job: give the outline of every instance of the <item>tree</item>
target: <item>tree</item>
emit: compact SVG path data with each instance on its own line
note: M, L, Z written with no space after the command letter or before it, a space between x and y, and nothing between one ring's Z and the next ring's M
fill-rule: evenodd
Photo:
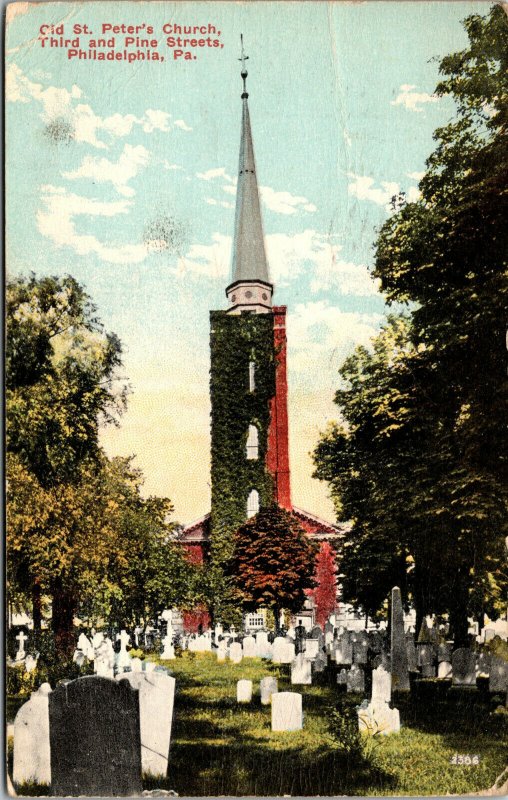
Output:
M507 471L505 310L508 293L506 211L508 80L508 31L504 11L496 5L486 17L471 16L464 22L469 38L469 49L443 58L439 69L444 77L436 93L453 95L458 105L458 118L434 134L438 146L427 162L427 172L420 184L421 200L400 205L381 229L377 243L375 272L389 301L412 303L406 321L392 319L375 342L372 353L360 347L341 369L347 387L336 394L346 424L328 432L316 450L317 475L331 482L340 514L349 514L353 524L350 538L342 545L346 593L367 609L375 609L396 582L414 602L419 614L448 612L457 645L467 639L467 616L498 607L507 586L504 539L507 531Z
M263 508L236 531L234 542L234 554L229 565L229 571L233 578L237 596L245 611L266 607L273 610L277 626L281 610L299 611L305 600L305 590L314 587L315 545L308 539L294 516L276 505Z
M323 627L336 606L337 585L336 576L337 571L335 551L327 541L322 542L316 557L315 580L317 586L308 593L313 597L316 609L316 620L317 624Z
M7 376L8 578L11 589L34 598L34 625L40 625L40 600L42 593L51 597L53 630L57 649L63 656L71 651L74 644L73 619L78 612L94 620L113 618L125 624L128 620L157 616L164 607L200 598L195 578L196 570L189 565L173 534L174 524L167 522L172 506L167 498L141 498L142 477L128 459L107 459L98 443L99 423L113 423L125 404L126 386L116 375L121 362L121 346L116 336L104 332L89 298L73 277L11 280L7 288Z

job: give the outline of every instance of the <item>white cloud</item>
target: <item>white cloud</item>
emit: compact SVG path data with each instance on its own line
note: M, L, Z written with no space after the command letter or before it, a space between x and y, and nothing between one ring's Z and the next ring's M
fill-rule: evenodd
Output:
M309 213L317 212L317 207L304 196L296 196L286 191L277 191L268 186L260 186L259 189L261 200L265 207L274 212L287 215L293 214L302 209ZM201 180L210 181L221 178L228 182L222 186L223 191L233 196L236 196L237 190L237 179L230 176L223 167L209 169L205 172L199 172L195 175Z
M132 114L124 114L116 113L104 118L96 114L90 106L84 103L73 103L82 97L82 90L74 84L70 91L64 88L51 86L46 88L41 84L32 82L17 65L11 64L6 71L6 99L11 102L27 102L36 101L42 105L42 117L46 123L56 118L65 118L74 129L74 139L79 142L89 144L99 149L107 149L107 144L99 138L100 133L105 133L111 138L120 138L129 135L135 125L140 126L145 133L153 133L154 131L169 132L176 127L185 131L191 130L182 119L171 122L171 115L164 111L148 108L140 119Z
M432 95L425 92L416 92L412 90L417 89L416 85L404 84L400 86L399 93L395 100L391 101L391 105L402 105L409 110L417 112L421 112L423 110L419 106L424 104L437 102L439 98L435 95Z
M375 186L375 182L373 178L366 176L359 176L352 174L348 174L353 180L348 186L348 193L362 200L368 200L382 206L386 206L394 195L400 191L399 183L391 182L381 181L380 188Z
M179 128L186 132L191 132L193 129L186 124L184 120L180 119L176 120L175 120L173 124L174 126Z
M71 180L82 178L88 178L98 183L111 182L118 193L126 197L134 197L135 191L132 187L128 186L128 182L137 175L141 168L148 163L150 155L148 150L141 145L133 146L126 144L117 162L112 162L105 158L86 156L77 170L63 173L63 176Z
M227 180L231 182L234 180L226 171L224 167L217 168L213 168L201 173L197 171L196 175L199 179L209 181L219 177L225 178Z
M415 172L407 173L407 177L411 178L413 180L418 182L424 177L425 173L425 172L421 171L423 172Z
M232 240L230 236L225 236L219 233L212 234L212 244L207 245L199 244L193 244L185 256L179 259L176 271L178 275L182 277L188 274L203 276L204 275L213 278L222 278L228 274L231 257Z
M170 170L183 170L183 167L179 165L175 164L171 164L168 160L164 160L163 163L165 169Z
M370 346L371 340L377 333L384 318L382 314L375 313L345 312L323 300L298 304L288 316L288 345L290 350L289 361L292 369L304 375L309 373L309 363L320 363L325 365L327 375L335 375L344 358L358 345Z
M398 196L401 191L400 185L396 182L382 181L376 187L374 179L368 176L358 176L351 173L348 176L353 180L348 186L348 193L361 200L366 200L374 203L383 206L387 212L394 210L391 206L391 201L394 196ZM410 186L405 193L407 202L416 202L421 196L419 189L415 186ZM416 180L419 173L412 173L410 177Z
M343 295L368 296L376 294L378 290L378 281L372 279L365 265L345 261L340 258L342 246L334 243L333 237L319 233L311 228L291 236L284 234L271 234L265 237L267 256L272 277L277 286L283 286L300 276L305 272L310 279L311 293L332 289Z
M295 196L286 191L276 191L270 187L266 186L260 186L260 193L262 201L268 209L276 213L287 214L291 214L295 213L299 210L303 209L311 213L317 210L315 206L309 202L307 198L302 196Z
M42 200L46 208L37 212L37 225L41 234L52 241L58 247L69 247L80 256L95 253L101 260L113 263L138 263L144 260L147 254L147 249L144 245L130 244L122 244L115 246L106 245L99 241L94 235L78 233L75 226L75 216L110 217L128 213L131 206L131 201L124 199L112 202L103 202L69 193L61 187L46 185L42 187Z

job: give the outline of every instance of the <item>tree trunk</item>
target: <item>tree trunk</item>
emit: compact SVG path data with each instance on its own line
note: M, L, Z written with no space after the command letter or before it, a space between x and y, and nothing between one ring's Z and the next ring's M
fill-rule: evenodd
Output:
M74 593L58 587L53 590L52 597L52 626L57 656L64 659L71 658L75 647L76 641L73 625L73 620L77 606L76 597Z
M469 646L468 621L466 606L465 602L461 604L456 604L450 611L449 620L450 618L450 625L453 632L454 649Z
M39 579L35 578L32 590L32 612L34 636L34 643L36 647L39 645L40 640L42 617L41 588Z

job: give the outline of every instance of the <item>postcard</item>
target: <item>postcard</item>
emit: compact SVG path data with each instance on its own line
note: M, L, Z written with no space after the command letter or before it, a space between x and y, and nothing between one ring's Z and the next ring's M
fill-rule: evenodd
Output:
M271 1L73 2L8 3L5 56L7 620L6 665L7 784L10 794L68 796L356 796L505 794L508 678L506 416L506 138L508 23L506 5L473 0L426 2Z

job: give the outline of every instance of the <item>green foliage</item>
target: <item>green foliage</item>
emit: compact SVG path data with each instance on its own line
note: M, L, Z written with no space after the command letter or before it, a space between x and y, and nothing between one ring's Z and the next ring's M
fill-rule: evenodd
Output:
M371 611L379 609L391 586L398 584L420 613L448 613L458 642L467 639L467 615L499 614L508 584L504 539L507 533L508 439L505 416L508 387L506 379L505 310L508 296L506 202L508 80L508 29L503 9L496 5L485 18L474 14L464 22L469 38L468 50L442 58L438 94L452 96L457 102L458 118L435 132L437 147L427 162L427 172L420 184L421 200L403 205L382 227L377 243L375 272L389 301L412 302L409 316L390 319L370 351L360 347L340 371L346 383L336 396L345 424L326 432L316 451L317 475L330 483L339 516L353 521L352 534L342 544L345 597Z
M273 339L273 318L271 314L231 315L221 311L213 311L211 315L211 366L210 389L212 409L211 426L211 467L212 489L211 518L211 570L209 576L209 588L215 618L227 623L238 622L239 617L230 580L224 573L223 566L232 554L234 532L245 519L247 499L252 488L258 490L261 506L270 503L273 498L273 481L265 466L271 400L275 390L275 357ZM259 454L257 460L246 459L246 443L250 423L258 428ZM255 362L255 391L249 392L249 361Z
M281 609L296 611L302 607L305 599L305 590L314 587L313 577L316 547L307 537L294 516L275 505L260 509L262 510L239 528L235 535L233 557L230 562L230 572L233 577L237 594L245 610L255 610L260 607L273 609L277 625Z

